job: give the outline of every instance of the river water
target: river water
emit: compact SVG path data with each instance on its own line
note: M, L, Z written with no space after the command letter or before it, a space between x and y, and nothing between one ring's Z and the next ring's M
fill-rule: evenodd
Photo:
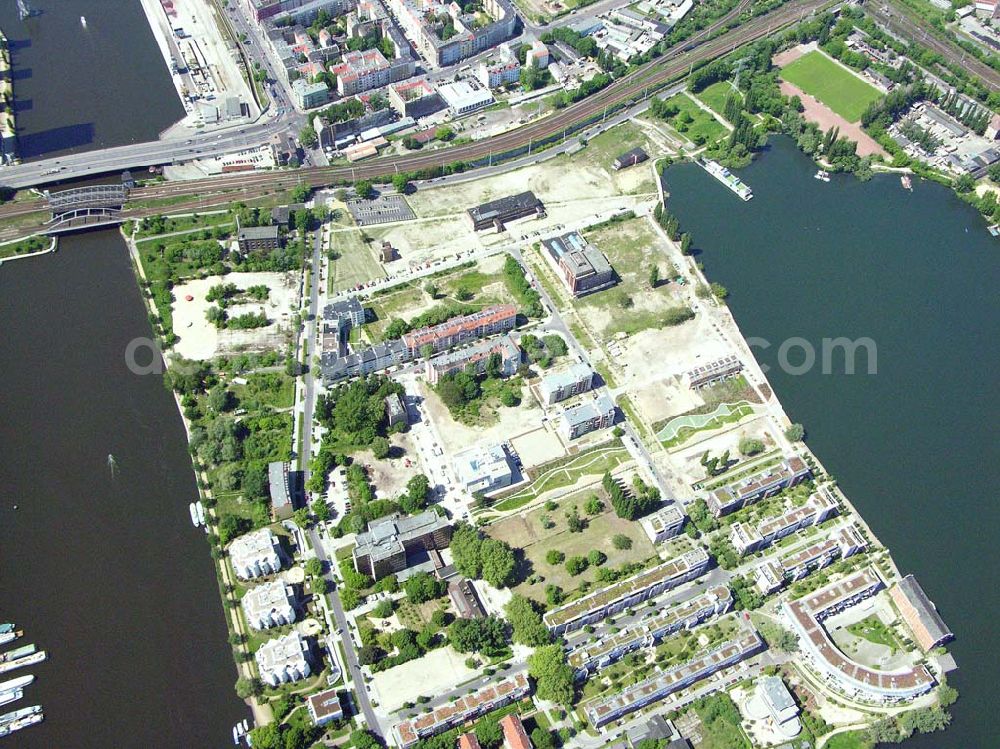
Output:
M198 497L181 419L159 375L135 376L126 367L124 353L129 340L149 335L149 325L125 246L117 232L107 231L65 237L57 254L0 265L0 601L0 621L14 621L50 657L46 662L3 678L32 673L37 677L22 701L2 710L41 703L46 721L6 740L19 747L231 747L230 727L249 713L233 691L236 675L212 562L203 533L191 526L187 504ZM104 0L31 0L43 13L21 24L13 0L0 4L0 24L13 45L19 138L27 158L151 139L184 114L139 3ZM108 465L109 453L117 462L115 474Z
M867 184L837 174L829 184L813 179L815 167L788 139L777 138L765 155L740 173L756 195L745 204L696 165L683 163L667 171L668 207L692 235L709 278L730 289L730 306L745 336L758 336L771 344L754 350L791 419L805 424L811 446L894 557L903 574L914 573L957 637L951 648L961 668L950 680L962 693L948 732L914 739L906 745L924 749L981 749L998 746L992 718L996 707L996 678L1000 671L997 529L1000 525L997 491L1000 480L1000 452L997 439L999 350L995 341L1000 325L1000 248L975 211L936 183L916 182L912 194L903 190L896 176L879 176ZM843 364L824 375L819 364L806 374L789 374L779 368L779 345L796 335L811 343L819 355L823 337L871 338L877 344L877 374L869 375L864 353L858 356L857 375L845 375ZM803 361L800 347L786 358L794 367Z

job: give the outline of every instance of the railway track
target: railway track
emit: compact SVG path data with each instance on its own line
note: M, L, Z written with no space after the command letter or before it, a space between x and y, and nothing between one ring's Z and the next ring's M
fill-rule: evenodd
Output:
M676 45L659 58L641 67L598 92L543 119L485 140L426 152L379 158L349 167L312 167L293 171L230 175L141 187L132 192L132 200L138 202L191 196L191 200L170 204L170 211L191 211L254 198L302 184L317 187L385 177L397 172L413 172L461 162L471 163L528 148L574 129L606 111L643 98L696 65L729 53L739 47L758 40L817 11L836 4L837 0L792 0L774 11L750 20L715 38L708 38L737 18L750 6L751 0L743 0L734 10L681 44ZM12 217L46 209L43 199L0 206L0 218ZM125 217L136 218L163 212L162 206L126 209Z

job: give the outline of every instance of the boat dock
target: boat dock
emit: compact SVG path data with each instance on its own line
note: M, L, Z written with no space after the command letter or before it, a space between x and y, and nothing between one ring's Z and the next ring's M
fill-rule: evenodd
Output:
M9 164L19 163L15 125L14 102L11 68L11 56L6 36L0 30L0 154L4 163Z
M699 159L697 163L744 201L750 201L753 197L753 192L751 188L740 180L740 178L730 172L728 169L717 162L709 159Z

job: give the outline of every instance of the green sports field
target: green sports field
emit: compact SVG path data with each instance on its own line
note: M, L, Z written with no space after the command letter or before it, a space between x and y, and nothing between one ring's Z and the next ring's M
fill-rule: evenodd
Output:
M882 96L879 91L818 51L811 51L783 68L780 73L780 77L818 99L851 123L859 121L868 104Z

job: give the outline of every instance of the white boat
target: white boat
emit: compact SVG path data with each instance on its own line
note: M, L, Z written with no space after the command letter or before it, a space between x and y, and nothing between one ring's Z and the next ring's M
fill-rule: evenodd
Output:
M23 698L23 689L18 688L18 689L0 693L0 706L5 705Z
M14 640L19 636L19 632L8 632L6 633L0 634L0 645L5 644Z
M815 179L820 180L826 182L830 182L830 176L829 172L821 169L814 176Z
M46 651L40 651L33 654L14 660L0 664L0 673L5 673L25 666L34 665L45 660L47 656Z
M82 27L86 28L87 26L87 21L85 17L86 16L82 16L81 15L80 20Z
M902 175L900 179L903 188L912 191L912 183L909 175Z
M205 515L205 511L204 507L199 500L195 505L198 522L199 524L204 525L206 521Z
M234 745L239 745L239 735L237 730L237 726L233 726L232 731L232 736Z
M35 679L34 675L28 675L19 677L0 683L0 693L5 692L24 687L32 683Z
M37 705L26 708L24 708L1 715L0 716L0 724L5 724L36 714L41 713L42 709L41 705Z
M248 730L248 723L247 719L243 719L241 723L242 733L246 733Z
M197 510L195 503L189 503L189 510L192 524L196 527L200 526Z
M6 736L12 733L35 724L42 722L44 715L40 710L38 713L34 713L23 718L16 720L4 725L0 726L0 737Z

